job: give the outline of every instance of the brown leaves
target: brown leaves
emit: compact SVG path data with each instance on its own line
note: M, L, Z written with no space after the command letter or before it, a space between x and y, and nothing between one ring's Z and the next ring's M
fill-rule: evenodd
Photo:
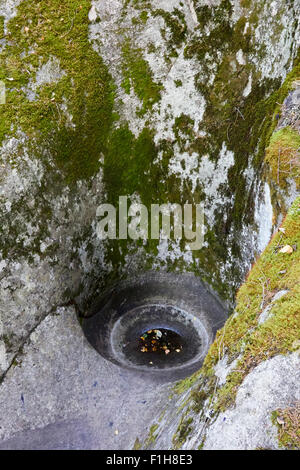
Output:
M180 336L176 333L170 330L160 329L152 329L147 331L140 337L139 350L143 353L154 353L163 353L164 355L168 355L173 352L180 353L182 350L182 346Z

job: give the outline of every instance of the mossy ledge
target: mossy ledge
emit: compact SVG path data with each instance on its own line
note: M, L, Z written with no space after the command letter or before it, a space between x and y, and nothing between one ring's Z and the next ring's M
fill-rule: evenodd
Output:
M217 334L200 371L176 384L169 398L169 407L175 411L169 421L164 421L158 431L160 434L167 431L163 428L177 423L172 439L173 446L181 445L202 429L197 442L199 450L204 446L207 427L217 419L218 415L235 406L236 395L245 378L261 363L279 355L287 355L299 350L300 344L299 332L300 328L299 306L300 302L300 288L299 284L300 272L300 197L298 197L291 207L282 225L260 257L254 264L246 280L239 290L237 296L237 303L234 313L230 316L225 325ZM295 429L294 423L298 405L286 410L278 410L273 413L273 423L278 416L287 423L284 428L277 422L279 429L279 445L285 448L294 448L299 445L299 438ZM215 368L223 359L228 369L225 381L221 382ZM280 252L283 246L293 247L293 251L288 253ZM280 298L273 300L276 293L285 293ZM269 310L269 313L262 322L262 313Z
M225 351L230 363L235 359L239 358L235 368L239 370L233 372L227 377L226 384L218 390L214 408L219 411L226 409L234 403L237 390L246 375L261 362L277 354L286 354L298 348L300 323L299 310L300 288L298 281L300 277L300 197L298 197L290 209L279 231L273 237L267 248L253 266L246 280L237 293L237 304L235 310L217 336L207 355L202 369L192 378L187 379L176 386L175 390L180 393L191 386L192 382L197 380L197 376L204 375L208 380L214 373L214 367ZM276 292L287 290L287 294L275 303L272 309L272 315L263 323L259 326L258 321L262 311L271 303ZM294 247L291 254L281 253L279 248L288 245Z

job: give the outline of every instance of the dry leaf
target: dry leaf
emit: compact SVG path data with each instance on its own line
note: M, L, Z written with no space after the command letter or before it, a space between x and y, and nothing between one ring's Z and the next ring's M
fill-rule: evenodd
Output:
M291 254L293 253L293 249L292 246L288 245L286 245L278 251L280 252L278 253Z

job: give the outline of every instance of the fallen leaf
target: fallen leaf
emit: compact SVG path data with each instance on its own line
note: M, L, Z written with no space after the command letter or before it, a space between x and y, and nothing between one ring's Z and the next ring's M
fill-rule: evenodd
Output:
M286 245L278 251L280 252L278 253L291 254L292 254L294 250L293 250L292 246L288 245Z

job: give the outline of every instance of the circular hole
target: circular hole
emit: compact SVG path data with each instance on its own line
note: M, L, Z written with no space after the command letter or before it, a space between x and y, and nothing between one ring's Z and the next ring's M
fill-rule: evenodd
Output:
M122 367L166 381L179 379L189 375L200 367L217 330L223 325L226 319L226 310L215 294L210 291L206 285L192 275L178 275L167 273L146 273L139 277L123 281L115 285L96 301L94 306L83 320L82 326L88 340L99 353L107 359Z
M142 370L150 369L167 369L184 366L188 363L198 361L203 355L209 342L206 330L199 319L183 309L173 305L157 303L146 303L127 311L114 323L110 338L114 356L125 366L138 367ZM175 349L181 349L178 354ZM150 347L151 343L156 350Z

